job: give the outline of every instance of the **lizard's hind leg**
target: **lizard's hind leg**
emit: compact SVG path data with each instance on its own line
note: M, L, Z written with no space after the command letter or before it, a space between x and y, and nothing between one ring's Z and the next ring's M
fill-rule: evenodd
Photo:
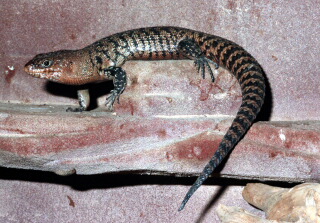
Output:
M205 69L207 68L213 82L214 82L215 79L211 68L209 64L213 64L215 66L215 70L219 68L219 65L215 62L211 60L206 57L205 56L201 50L200 46L194 41L191 39L187 39L179 42L178 47L178 49L179 53L192 60L194 60L194 62L198 72L202 71L201 72L202 77L204 80L205 76Z

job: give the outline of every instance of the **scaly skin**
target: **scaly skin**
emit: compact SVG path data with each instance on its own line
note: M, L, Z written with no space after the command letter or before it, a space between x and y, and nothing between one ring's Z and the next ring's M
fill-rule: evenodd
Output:
M125 71L120 67L128 60L161 60L192 59L204 78L206 68L214 82L214 77L209 64L214 64L216 68L221 66L232 72L239 82L242 92L242 103L234 120L215 153L198 178L186 195L179 209L182 210L187 202L194 192L198 189L214 170L230 152L243 136L249 128L259 112L264 100L265 92L265 84L262 68L254 58L240 46L226 39L216 36L182 28L174 27L153 27L127 31L109 36L98 41L80 50L59 51L38 55L25 65L25 71L34 77L43 78L53 81L65 84L77 85L104 80L113 80L115 87L111 95L107 99L107 105L109 109L112 109L113 104L124 90L126 85L126 76ZM83 98L89 98L82 92L78 92L79 96L80 108L70 111L82 111L86 109L89 102Z

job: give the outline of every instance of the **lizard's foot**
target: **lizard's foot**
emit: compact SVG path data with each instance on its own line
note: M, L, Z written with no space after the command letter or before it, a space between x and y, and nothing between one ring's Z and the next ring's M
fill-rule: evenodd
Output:
M114 88L106 99L106 106L108 111L113 111L113 105L116 100L119 102L120 95L122 94L125 89L127 81L126 79L127 79L126 73L122 68L118 67L112 67L108 69L108 70L114 78L113 84L114 82Z
M209 64L211 63L212 64L216 67L214 68L217 69L219 68L219 65L213 61L209 59L204 56L197 57L199 58L194 59L194 63L197 69L197 72L201 73L203 79L205 79L205 69L207 68L208 71L211 77L213 83L215 80L215 79L211 68Z
M68 107L66 110L66 112L82 112L86 110L86 108L81 107L71 108L73 107Z
M178 47L179 52L187 58L188 58L195 61L194 62L198 72L202 71L201 72L203 79L205 78L205 69L207 68L210 74L213 83L215 79L211 68L209 64L213 64L217 70L219 67L218 63L215 62L207 58L203 53L200 47L195 41L190 39L186 39L179 42Z
M90 101L89 90L87 89L81 89L83 90L78 90L77 93L78 97L79 107L74 108L70 107L69 107L65 110L68 112L82 112L86 110L89 105Z
M106 101L105 105L107 109L107 111L112 111L114 110L113 105L116 100L117 100L117 101L119 105L119 101L120 95L116 90L112 90L110 94L106 99Z

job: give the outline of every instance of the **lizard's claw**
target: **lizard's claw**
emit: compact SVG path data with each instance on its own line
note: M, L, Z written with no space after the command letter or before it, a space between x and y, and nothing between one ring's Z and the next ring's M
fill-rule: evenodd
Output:
M108 111L113 111L113 105L115 101L119 102L117 103L120 104L120 94L118 94L116 90L112 90L110 94L106 99L106 103L105 104L107 108Z
M219 68L219 65L213 61L209 59L204 56L202 56L200 57L195 59L194 62L195 65L197 69L197 72L199 72L201 71L202 78L205 79L205 70L207 67L207 71L208 70L212 80L213 83L215 79L211 68L209 64L210 63L214 65L216 70L217 69Z

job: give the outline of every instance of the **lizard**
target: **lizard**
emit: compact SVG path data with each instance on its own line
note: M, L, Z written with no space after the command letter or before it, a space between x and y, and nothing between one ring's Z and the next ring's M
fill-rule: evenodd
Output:
M206 73L209 73L213 83L215 79L210 64L217 68L222 67L230 71L236 78L240 84L242 95L242 102L235 118L223 138L214 154L185 196L180 206L179 211L183 209L190 198L241 139L249 129L263 105L266 87L263 69L254 57L236 43L221 37L189 29L176 27L146 27L117 33L101 39L81 49L75 50L61 50L37 55L25 65L24 71L33 77L42 78L63 84L76 85L81 85L93 82L113 80L114 88L106 99L107 110L112 110L115 101L119 102L119 98L126 88L127 78L126 71L121 67L127 60L173 60L188 59L193 60L197 70L204 80ZM79 108L68 108L67 111L80 112L86 110L89 104L89 97L87 89L78 91Z

